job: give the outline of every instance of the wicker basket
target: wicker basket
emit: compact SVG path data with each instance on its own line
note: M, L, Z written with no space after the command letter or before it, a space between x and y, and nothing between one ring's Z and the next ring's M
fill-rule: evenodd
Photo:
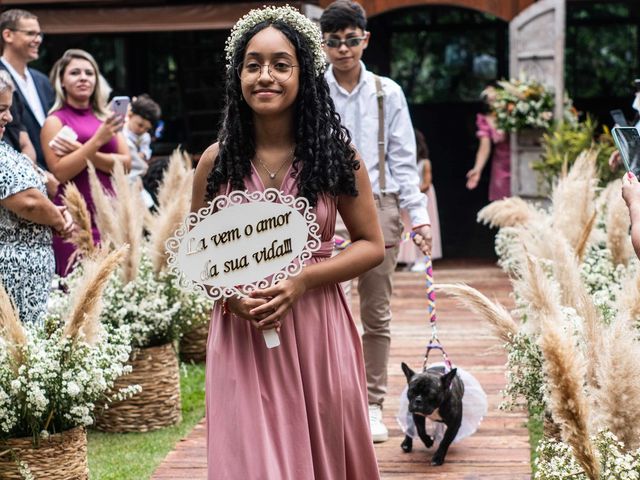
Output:
M195 363L204 363L206 360L206 352L209 326L207 322L194 328L184 334L180 342L179 351L180 349L180 357L183 361L187 362L191 361Z
M141 392L126 400L108 404L106 408L99 406L96 410L96 417L95 428L107 432L144 432L178 424L181 420L181 402L179 368L176 354L171 343L160 346L135 350L129 363L133 366L132 373L117 380L114 390L118 390L129 385L138 384L143 388Z
M0 442L0 480L22 480L16 460L24 462L35 479L60 480L88 480L87 447L87 439L84 427L78 427L59 434L50 435L47 440L42 440L38 448L33 448L33 441L32 437L11 439L5 442Z

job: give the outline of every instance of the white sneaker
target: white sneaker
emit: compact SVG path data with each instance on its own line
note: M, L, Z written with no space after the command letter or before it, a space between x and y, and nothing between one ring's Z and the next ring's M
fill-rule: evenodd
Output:
M372 436L373 442L376 443L384 442L388 440L388 430L383 422L382 417L382 410L380 405L374 404L369 404L369 414L370 428Z
M411 268L411 272L420 272L424 273L424 272L426 268L426 263L423 261L416 261Z

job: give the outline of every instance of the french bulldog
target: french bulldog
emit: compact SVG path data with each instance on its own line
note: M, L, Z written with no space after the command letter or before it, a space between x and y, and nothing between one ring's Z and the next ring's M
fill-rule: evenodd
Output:
M409 403L409 411L412 415L418 435L428 449L433 445L434 439L425 432L425 419L428 418L434 421L443 423L447 426L444 435L431 461L431 465L442 465L450 445L455 438L461 425L463 410L462 400L464 393L464 385L454 368L446 374L444 366L434 366L421 373L416 373L407 365L403 361L402 369L407 379L408 385L407 395ZM411 452L413 445L413 438L407 434L401 446L404 452Z

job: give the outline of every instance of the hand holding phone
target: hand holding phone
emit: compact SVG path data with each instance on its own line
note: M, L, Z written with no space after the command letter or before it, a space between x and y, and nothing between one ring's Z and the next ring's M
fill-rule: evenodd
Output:
M614 127L612 130L612 136L619 151L626 169L628 172L632 172L637 178L640 174L640 134L635 127Z

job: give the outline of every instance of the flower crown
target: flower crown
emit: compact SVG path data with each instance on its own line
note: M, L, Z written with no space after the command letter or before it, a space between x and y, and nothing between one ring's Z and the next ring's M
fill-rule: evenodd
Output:
M325 57L322 45L322 36L320 30L317 25L294 8L288 5L280 7L270 6L252 10L235 23L230 34L226 41L225 48L228 69L234 68L232 64L234 55L240 39L245 33L258 24L267 21L274 21L278 20L287 24L305 37L309 43L314 60L314 67L316 75L320 75L324 72L326 65Z

